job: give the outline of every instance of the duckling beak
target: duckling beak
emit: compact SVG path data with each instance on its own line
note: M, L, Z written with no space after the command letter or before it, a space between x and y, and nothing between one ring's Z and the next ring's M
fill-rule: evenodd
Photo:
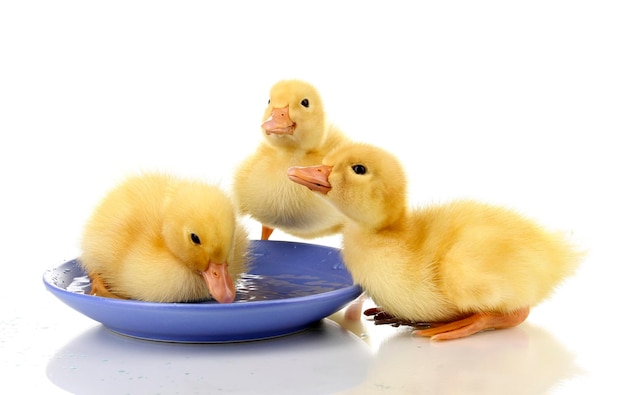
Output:
M331 184L329 183L328 178L332 170L332 166L322 165L317 166L299 167L298 166L290 167L287 172L289 179L294 182L305 186L311 190L317 192L324 194L327 194L332 188Z
M269 118L262 123L262 126L265 131L267 135L273 134L286 135L284 134L292 135L295 129L295 123L290 119L289 114L289 107L288 106L281 108L274 108Z
M209 262L207 270L203 271L202 274L213 298L220 303L230 303L234 301L235 295L235 288L234 283L228 271L228 264L222 263Z

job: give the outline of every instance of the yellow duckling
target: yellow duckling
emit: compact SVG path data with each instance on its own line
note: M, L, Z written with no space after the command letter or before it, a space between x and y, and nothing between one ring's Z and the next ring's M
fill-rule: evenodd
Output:
M468 200L461 200L416 210L407 207L405 175L400 163L393 155L375 146L355 143L339 147L325 157L322 165L307 167L291 167L287 175L293 181L319 193L350 219L343 231L343 256L346 266L354 278L380 307L364 313L375 316L377 323L407 324L419 327L418 323L430 323L429 329L415 330L414 334L441 340L464 337L484 330L513 327L525 321L531 308L547 298L561 281L575 271L581 256L563 235L551 232L510 210L500 207Z
M262 130L264 138L254 153L245 159L235 171L233 183L234 196L241 214L248 215L262 224L262 239L267 241L275 228L297 237L306 238L313 238L336 234L340 231L344 220L343 216L330 205L314 193L291 183L284 175L289 167L296 165L319 164L325 154L345 139L344 135L335 127L327 124L323 103L317 90L309 83L296 79L280 81L273 85L270 91L270 98L263 117Z
M183 302L204 300L212 298L221 303L231 303L235 298L234 280L246 269L248 242L247 233L238 220L232 203L224 192L218 187L201 182L159 173L149 173L130 177L115 188L104 198L86 224L81 243L82 253L79 260L93 282L91 293L99 296L123 298L157 302Z

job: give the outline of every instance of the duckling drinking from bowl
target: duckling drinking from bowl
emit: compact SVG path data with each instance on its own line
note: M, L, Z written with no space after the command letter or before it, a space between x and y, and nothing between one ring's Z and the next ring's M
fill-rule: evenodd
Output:
M96 208L85 227L81 243L82 252L79 260L92 281L92 295L157 302L183 302L198 301L212 298L221 303L231 303L235 297L234 280L245 270L247 262L248 238L246 230L239 222L230 199L219 187L199 181L186 179L160 173L147 173L130 177L108 193Z

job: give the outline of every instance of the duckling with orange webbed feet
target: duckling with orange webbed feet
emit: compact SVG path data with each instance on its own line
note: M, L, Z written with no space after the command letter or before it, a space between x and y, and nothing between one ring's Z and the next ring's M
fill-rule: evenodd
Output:
M406 324L416 327L413 334L437 340L462 338L485 330L509 328L520 324L526 319L532 307L545 300L563 280L575 272L582 255L563 234L550 231L512 210L471 200L460 200L418 209L408 208L406 188L407 181L402 165L393 154L373 145L354 143L342 145L330 152L319 166L291 167L287 176L293 181L317 192L350 219L343 228L342 256L350 273L379 307L365 311L365 315L374 315L376 323Z

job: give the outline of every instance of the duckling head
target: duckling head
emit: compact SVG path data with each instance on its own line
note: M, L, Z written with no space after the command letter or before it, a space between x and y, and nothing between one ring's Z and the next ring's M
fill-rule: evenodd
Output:
M322 165L302 167L292 167L288 169L288 176L291 180L325 196L334 206L352 220L371 229L382 229L397 221L406 211L406 178L402 167L398 160L390 153L372 145L360 143L347 143L339 146L332 150L323 160Z
M264 113L262 127L265 138L273 145L308 150L314 149L324 141L327 131L325 114L321 98L316 88L305 81L292 79L290 80L281 80L274 84L270 90L270 97Z
M230 201L226 195L216 187L199 183L192 183L182 186L173 191L163 208L164 215L163 234L166 247L177 257L179 261L195 273L202 275L213 298L220 303L229 303L233 301L235 296L235 286L232 278L228 270L228 264L233 260L234 250L233 246L236 223L235 212Z

